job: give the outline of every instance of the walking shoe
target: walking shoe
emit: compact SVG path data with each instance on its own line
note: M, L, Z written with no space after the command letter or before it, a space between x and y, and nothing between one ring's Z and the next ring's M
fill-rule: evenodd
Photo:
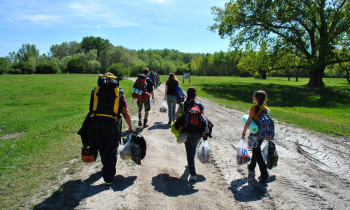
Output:
M268 179L268 177L266 178L262 178L260 177L262 176L258 177L259 183L266 183Z
M193 177L192 175L189 177L189 181L196 181L197 179L195 175Z
M138 126L142 126L142 122L141 121L142 117L140 115L139 117Z
M145 119L144 118L144 123L143 127L146 128L147 126L147 121L149 120Z

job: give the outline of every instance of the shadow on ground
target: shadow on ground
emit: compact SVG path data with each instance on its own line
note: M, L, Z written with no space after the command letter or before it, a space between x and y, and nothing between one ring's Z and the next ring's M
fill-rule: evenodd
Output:
M174 197L182 195L189 195L198 192L198 190L194 188L196 182L202 182L206 180L204 176L200 175L197 174L197 181L195 182L191 182L187 180L189 176L190 175L188 170L187 167L186 168L183 175L179 178L176 177L172 177L168 174L159 174L156 176L152 178L152 185L156 191L160 192L170 197Z
M154 122L154 126L153 124L152 126L147 129L149 130L162 129L164 130L169 129L172 127L168 124L164 124L161 122Z
M98 194L103 191L107 190L112 189L116 192L117 191L122 191L132 185L137 178L136 176L126 177L119 175L115 177L115 182L111 186L107 186L103 184L92 186L91 185L102 177L102 172L97 173L93 174L87 179L83 181L79 180L71 180L67 182L60 186L60 188L49 197L42 202L33 207L36 209L75 209L83 199L94 196L94 195Z
M250 178L248 183L247 178L244 178L232 181L230 187L231 185L231 190L236 200L240 202L249 202L256 201L260 200L267 195L267 191L268 183L269 183L275 181L276 177L275 176L271 176L267 182L267 183L261 184L263 183L258 183L254 177L252 181Z
M246 102L247 103L251 103L253 94L256 90L262 89L268 92L269 104L270 106L291 107L297 106L314 107L336 107L340 104L346 105L350 105L350 88L329 87L319 88L309 88L305 86L295 86L272 84L252 83L248 85L246 84L243 85L238 83L222 83L218 84L207 84L201 88L205 92L216 97L230 100Z

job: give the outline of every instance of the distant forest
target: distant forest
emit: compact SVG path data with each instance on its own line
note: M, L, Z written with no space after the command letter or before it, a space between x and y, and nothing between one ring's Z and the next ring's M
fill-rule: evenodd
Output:
M251 76L264 79L268 76L301 77L308 77L309 73L307 69L292 68L288 68L288 65L294 66L295 62L301 63L301 60L295 60L292 55L279 59L270 52L263 46L258 47L258 51L249 46L242 50L234 50L227 52L205 53L184 53L174 49L142 49L138 50L128 49L122 46L114 46L109 40L98 37L89 36L91 37L84 37L80 43L75 41L67 42L51 46L48 54L40 55L38 50L35 45L25 44L16 52L10 52L8 56L4 57L0 57L0 74L45 74L68 73L96 74L100 73L111 72L121 78L129 76L136 76L146 67L163 75L172 72L178 75L187 72L193 75L212 76ZM325 72L325 77L346 77L347 72L339 66L329 66Z

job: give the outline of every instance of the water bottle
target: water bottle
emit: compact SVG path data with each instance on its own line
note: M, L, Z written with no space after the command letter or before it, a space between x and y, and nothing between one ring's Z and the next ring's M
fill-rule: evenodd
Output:
M152 97L151 101L151 104L154 105L154 99Z

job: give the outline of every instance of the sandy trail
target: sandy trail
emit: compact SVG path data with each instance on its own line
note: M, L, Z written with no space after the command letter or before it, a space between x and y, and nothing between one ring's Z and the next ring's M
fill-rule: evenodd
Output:
M77 173L64 177L60 189L46 196L38 196L30 202L35 204L35 208L62 209L159 209L288 209L316 209L325 208L350 209L350 188L349 139L338 138L290 127L276 121L276 144L279 155L278 167L269 170L270 178L268 184L258 184L257 179L260 174L257 167L255 179L248 176L246 166L237 166L235 158L235 147L238 143L243 126L241 118L244 113L222 107L208 100L201 98L197 99L205 105L205 113L214 124L213 138L209 140L209 145L212 149L212 164L201 164L196 157L196 167L198 175L198 180L195 184L187 181L189 173L186 169L187 162L184 144L177 144L170 130L167 114L158 112L164 96L164 83L155 92L157 100L150 113L148 127L140 131L147 141L148 148L146 157L142 162L142 166L135 165L132 161L118 159L116 181L111 187L104 186L100 171L101 167L101 162L85 165ZM137 106L135 102L128 106ZM133 116L133 120L137 120L137 116Z

